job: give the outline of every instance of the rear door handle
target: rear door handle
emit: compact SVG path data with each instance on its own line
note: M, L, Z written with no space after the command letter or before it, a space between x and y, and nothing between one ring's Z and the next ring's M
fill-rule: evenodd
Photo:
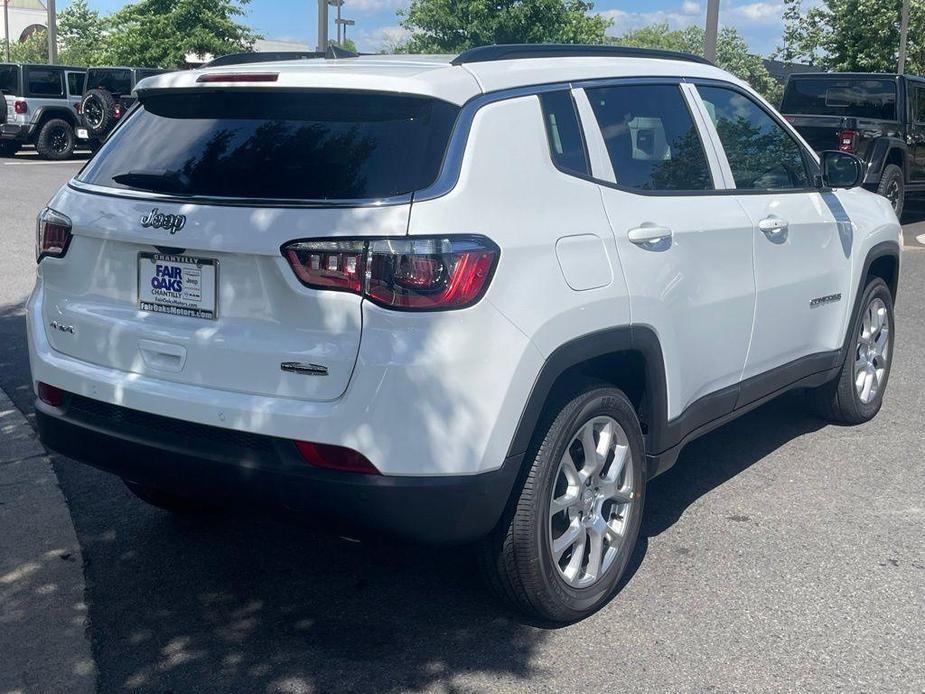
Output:
M672 230L666 227L645 223L638 227L628 230L628 238L632 243L640 245L650 245L672 239Z
M777 243L781 243L787 239L789 228L789 223L785 220L779 217L773 215L761 220L758 224L759 228L770 241Z

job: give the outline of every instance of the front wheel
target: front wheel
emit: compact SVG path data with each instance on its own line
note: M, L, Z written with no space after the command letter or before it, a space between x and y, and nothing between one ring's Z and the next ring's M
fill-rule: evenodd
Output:
M545 622L568 623L584 618L603 606L613 596L625 571L638 537L646 485L644 446L640 426L632 404L620 390L592 385L571 399L547 420L539 447L525 464L529 466L521 493L491 536L482 542L481 565L492 588L526 615Z
M860 315L855 318L855 326L850 349L837 379L813 392L816 410L823 418L837 423L850 424L861 424L873 418L881 408L889 377L892 360L894 340L894 317L892 296L888 287L882 279L876 278L866 286L860 306Z

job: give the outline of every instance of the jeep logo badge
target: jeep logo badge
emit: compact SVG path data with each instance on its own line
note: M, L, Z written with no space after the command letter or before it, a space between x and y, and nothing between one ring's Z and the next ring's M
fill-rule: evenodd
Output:
M158 208L154 208L150 214L141 218L141 223L144 228L167 229L171 235L175 234L185 226L187 216L183 215L163 214L159 212Z

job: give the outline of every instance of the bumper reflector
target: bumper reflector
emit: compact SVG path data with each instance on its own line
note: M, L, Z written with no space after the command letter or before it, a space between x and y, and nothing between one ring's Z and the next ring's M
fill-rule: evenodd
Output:
M337 446L299 441L295 441L297 448L301 456L310 464L316 467L354 473L376 475L380 473L365 456L351 449Z

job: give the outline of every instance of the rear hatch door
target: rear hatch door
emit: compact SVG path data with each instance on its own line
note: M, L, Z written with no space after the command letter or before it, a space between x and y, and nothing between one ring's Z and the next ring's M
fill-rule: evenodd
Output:
M347 292L315 290L301 285L279 248L292 240L406 235L412 191L435 179L456 108L428 98L330 93L164 94L150 97L115 133L77 179L50 204L72 220L74 238L64 259L44 259L41 266L45 289L44 315L52 347L66 355L123 372L234 392L330 401L344 394L356 360L362 330L361 296Z

